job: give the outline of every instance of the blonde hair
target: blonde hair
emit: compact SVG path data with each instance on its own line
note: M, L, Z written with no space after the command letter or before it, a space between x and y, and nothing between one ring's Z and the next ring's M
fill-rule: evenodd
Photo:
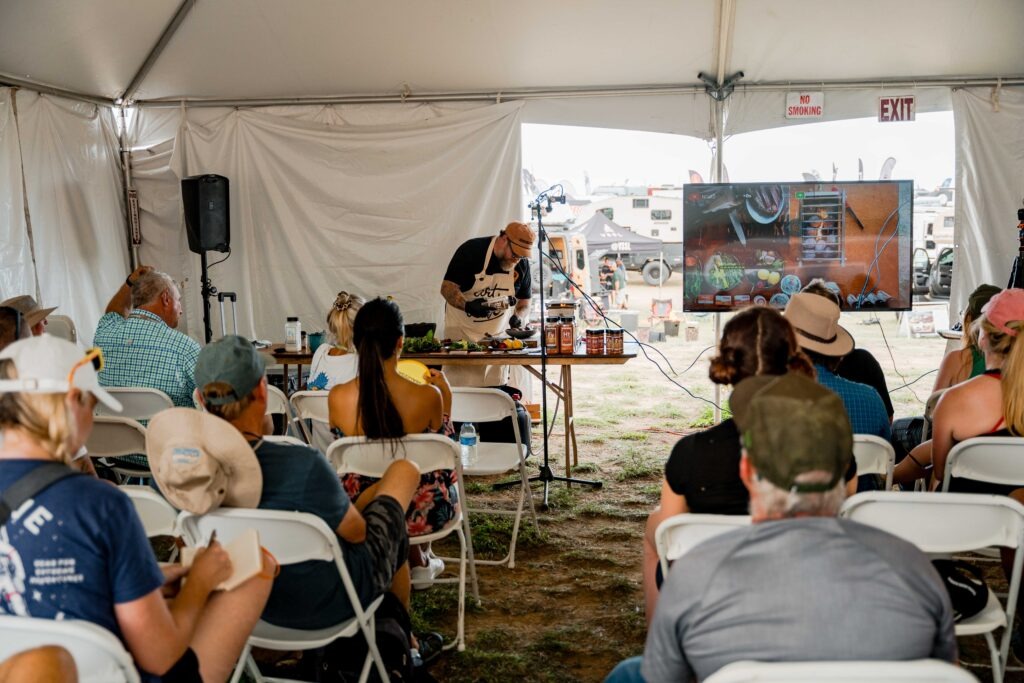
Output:
M1016 333L1009 334L998 328L983 315L972 324L971 331L976 337L982 329L986 333L989 350L1004 358L1001 368L1002 411L1006 426L1013 435L1024 435L1024 373L1024 344L1015 343L1024 332L1024 321L1008 321L1005 326Z
M224 382L211 382L202 388L201 393L206 411L225 420L230 422L238 419L241 415L252 403L255 399L255 390L239 400L227 404L215 405L209 403L207 399L215 399L234 395L234 390L232 386Z
M327 315L326 322L335 341L336 346L350 353L356 351L353 340L353 326L356 315L366 301L358 295L340 291Z
M69 445L75 435L75 425L69 416L65 404L66 393L22 393L12 392L0 394L0 430L19 430L38 443L56 459L66 464L70 463L75 453L70 452ZM16 379L18 375L13 360L0 360L0 377L7 379Z

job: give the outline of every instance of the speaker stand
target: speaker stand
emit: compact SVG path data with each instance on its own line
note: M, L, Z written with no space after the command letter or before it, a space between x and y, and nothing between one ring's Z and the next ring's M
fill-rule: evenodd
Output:
M203 301L203 314L205 343L209 344L212 340L211 307L210 298L216 294L216 290L213 286L208 274L207 252L205 250L200 252L201 266L201 293Z

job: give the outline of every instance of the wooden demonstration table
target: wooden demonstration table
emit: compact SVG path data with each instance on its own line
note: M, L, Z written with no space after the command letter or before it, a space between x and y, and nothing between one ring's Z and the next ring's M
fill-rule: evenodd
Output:
M296 365L296 387L301 390L302 386L301 378L303 365L311 365L312 357L312 352L306 351L294 352L285 350L284 344L274 344L267 350L273 358L274 362L283 366L284 382L284 388L286 395L290 395L288 378L290 366Z
M578 451L574 420L572 380L572 367L578 365L620 365L637 356L634 352L617 355L590 355L576 353L572 354L548 354L547 361L548 366L560 366L558 382L547 379L547 385L563 403L565 430L565 472L568 477L572 466L578 465ZM426 353L403 353L401 358L417 360L427 365L464 366L514 365L523 367L537 378L543 379L541 370L537 368L542 362L541 353L535 349L525 353L495 351L491 352L457 353L442 352Z

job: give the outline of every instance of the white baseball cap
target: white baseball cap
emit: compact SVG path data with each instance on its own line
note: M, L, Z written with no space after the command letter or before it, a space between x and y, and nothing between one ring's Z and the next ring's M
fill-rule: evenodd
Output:
M75 344L52 335L45 334L14 342L0 352L0 360L12 360L17 370L18 377L13 379L0 379L0 393L65 393L74 387L91 394L111 410L121 412L122 404L99 385L97 369L102 367L102 352L97 348L85 353Z

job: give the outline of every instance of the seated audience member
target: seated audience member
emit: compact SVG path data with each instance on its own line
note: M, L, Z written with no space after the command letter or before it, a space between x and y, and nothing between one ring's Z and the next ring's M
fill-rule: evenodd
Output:
M973 291L969 297L967 307L963 313L961 323L963 334L961 348L945 355L942 361L932 391L940 391L982 374L987 369L983 351L979 348L977 331L971 324L981 316L982 309L990 299L1002 290L994 285L982 284Z
M976 436L1024 436L1024 344L1017 344L1017 336L1024 327L1024 289L1006 289L992 297L972 325L985 359L987 369L980 375L947 389L937 403L933 417L933 438L913 449L895 470L894 479L899 484L909 484L918 478L927 477L931 465L932 488L939 488L944 476L947 457L954 444ZM951 491L991 493L1007 495L1018 487L954 479L950 483Z
M50 645L34 648L15 654L0 662L0 683L75 683L79 680L76 664L70 653L62 647L55 645Z
M20 295L0 302L0 307L7 306L18 310L22 315L24 324L28 327L31 336L37 336L44 333L47 325L47 318L57 307L42 308L31 295Z
M6 306L0 306L0 350L17 340L26 338L30 336L28 328L20 311L12 307Z
M842 378L870 386L874 388L883 402L890 423L892 422L894 411L883 370L877 360L867 349L854 348L841 358L835 370L835 374ZM838 293L827 286L824 281L819 278L811 281L800 291L822 296L833 302L841 308L842 304Z
M978 345L977 332L972 323L980 317L982 308L1000 289L994 285L982 284L971 293L961 319L963 334L961 348L951 351L945 355L939 367L933 389L933 395L969 379L983 374L986 368L984 354ZM891 441L896 452L896 463L901 462L906 454L922 442L925 420L932 422L933 416L926 412L925 416L901 418L893 422ZM934 400L934 396L929 398L929 405Z
M305 512L318 516L337 532L342 545L345 562L364 606L388 590L410 609L410 581L407 562L408 540L404 523L406 509L413 497L419 478L418 466L407 460L396 458L376 485L351 504L330 464L321 453L306 446L263 441L262 426L267 398L264 358L242 337L229 335L203 348L195 371L200 390L200 398L208 412L228 422L202 420L203 429L216 430L218 423L228 428L242 444L247 440L258 463L260 477L248 477L256 483L256 497L243 507ZM282 567L262 617L266 622L285 627L311 629L330 627L355 615L333 562L310 562ZM153 467L161 488L176 489Z
M21 616L87 620L110 631L123 641L146 681L221 681L227 680L269 594L271 582L257 577L228 592L214 593L214 588L231 573L231 561L219 543L199 552L188 571L177 565L159 567L131 500L116 487L92 477L71 474L36 492L23 510L0 528L0 543L5 549L5 560L0 566L0 612ZM97 400L116 412L122 407L99 385L93 365L95 353L84 356L75 344L47 335L13 343L0 353L0 495L48 468L65 475L66 469L52 464L68 464L89 436Z
M845 407L855 434L872 434L888 440L890 436L890 421L878 392L869 385L848 380L837 375L835 371L842 360L855 346L850 333L839 325L840 306L827 297L801 292L792 296L783 314L793 327L802 351L809 356L814 365L818 382L839 395Z
M947 590L927 557L914 546L881 530L835 517L844 499L843 475L852 459L852 431L840 397L802 375L791 373L779 378L761 376L744 380L732 394L732 405L744 446L740 474L750 494L752 525L706 540L673 566L662 588L642 659L642 680L651 683L703 680L729 663L744 660L794 661L809 660L902 660L928 658L957 661L954 619ZM640 657L621 663L606 680L615 683L640 680Z
M365 304L355 317L353 336L359 359L359 372L356 378L331 390L329 397L330 424L346 435L364 435L372 439L397 440L409 434L429 432L450 435L451 390L443 373L432 369L422 385L406 379L396 371L403 342L404 326L399 307L393 301L377 298ZM418 490L406 517L409 536L428 534L443 528L457 512L458 492L453 471L423 472ZM410 555L413 580L435 579L444 569L444 562L431 554L428 546L414 546ZM350 497L355 499L374 484L374 479L351 474L344 477L343 484Z
M329 390L335 386L352 380L358 373L358 358L353 340L352 330L355 316L365 302L363 298L343 291L338 294L326 319L332 340L332 344L322 343L313 354L307 390Z
M99 376L103 386L120 387L146 387L160 390L167 394L176 406L192 407L194 387L193 373L200 346L196 341L175 330L182 312L179 290L169 275L141 265L127 279L108 304L105 313L98 322L93 344L104 351L106 363Z
M645 530L643 576L648 623L653 615L661 578L654 538L657 527L664 520L677 514L691 512L695 513L745 515L749 510L749 495L739 476L740 444L735 422L730 418L709 429L683 437L676 443L666 464L659 507L648 518ZM731 318L724 327L717 355L710 360L709 376L713 383L734 386L746 378L756 375L781 375L793 370L813 378L814 372L810 361L800 350L791 326L779 312L764 306L755 306L744 309ZM851 492L855 489L856 468L853 463L846 479L853 482Z

